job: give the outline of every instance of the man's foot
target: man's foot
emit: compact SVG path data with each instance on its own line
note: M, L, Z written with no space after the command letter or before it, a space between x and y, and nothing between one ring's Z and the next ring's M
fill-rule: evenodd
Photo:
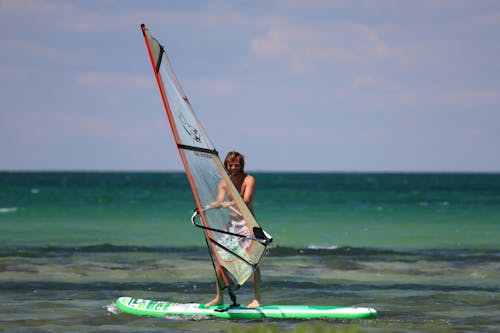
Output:
M211 301L205 304L206 308L207 307L218 305L222 305L223 303L223 299L221 298L216 298Z
M247 305L247 308L256 308L260 306L260 302L258 300L254 299L251 303Z

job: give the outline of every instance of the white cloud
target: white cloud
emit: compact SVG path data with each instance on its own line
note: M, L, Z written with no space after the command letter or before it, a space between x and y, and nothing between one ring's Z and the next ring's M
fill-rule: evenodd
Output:
M232 94L239 91L239 86L237 83L225 78L198 78L194 80L190 80L190 86L194 89L203 94L210 95L222 96Z
M351 83L351 86L354 88L374 87L377 83L374 77L367 75L365 76L358 76L353 79Z
M265 57L279 57L292 52L290 43L293 38L292 33L287 31L275 29L267 32L266 36L262 37L254 38L251 43L251 49L256 56Z
M29 15L35 18L42 15L46 14L59 15L67 13L75 7L69 3L65 2L57 2L42 0L3 0L0 4L0 9L4 14L15 15L23 14L24 15Z
M4 84L6 86L12 86L15 84L21 83L23 82L29 78L29 73L26 69L26 68L18 66L14 66L0 65L0 77L8 78L8 82L7 80L1 80L0 83Z
M35 40L11 39L7 39L3 40L0 40L0 48L3 50L9 50L9 55L13 58L13 62L18 62L19 58L28 62L24 64L29 67L42 61L56 65L69 64L92 57L89 51L83 50L75 50L67 48L58 44L55 46L40 42ZM4 65L6 68L7 64Z
M366 25L346 23L332 21L315 25L306 25L290 22L287 27L272 28L263 36L255 37L251 42L251 50L257 58L270 59L287 62L292 70L298 73L314 72L327 73L334 67L365 68L380 60L386 61L391 55L390 47L382 41L378 34Z
M76 83L98 90L119 91L125 90L124 93L128 90L132 90L148 88L151 86L152 78L146 75L129 75L122 73L91 72L86 72L84 73L80 73L75 76Z

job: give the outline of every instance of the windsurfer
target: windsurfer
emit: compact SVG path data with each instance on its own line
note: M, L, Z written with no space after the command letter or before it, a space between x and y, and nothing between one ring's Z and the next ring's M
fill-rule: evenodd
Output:
M229 174L230 178L246 204L252 213L253 215L253 199L255 188L255 178L251 175L244 173L244 156L236 151L232 151L227 154L224 163L224 165ZM231 195L226 182L222 180L219 182L217 190L217 199L209 206L216 207L230 208L235 205L235 202ZM252 280L254 287L254 298L251 303L247 305L247 308L255 308L260 306L260 270L258 266L252 276ZM223 303L223 291L217 278L216 284L217 292L215 299L205 304L207 306L218 305ZM236 221L241 220L241 217L237 216L237 212L231 212L231 220Z

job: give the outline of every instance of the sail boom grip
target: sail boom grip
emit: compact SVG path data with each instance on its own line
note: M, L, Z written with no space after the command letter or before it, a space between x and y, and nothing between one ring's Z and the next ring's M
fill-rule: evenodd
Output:
M229 235L238 237L251 240L256 241L265 246L267 246L272 240L272 238L268 238L265 236L266 238L251 237L247 235L240 234L231 232L226 230L209 227L206 226L202 224L200 224L196 222L196 218L199 214L199 212L197 208L196 208L193 213L191 219L191 223L195 226L202 229L216 232ZM219 209L221 208L215 207L207 207L203 210L212 209ZM215 242L213 242L217 244L219 243Z

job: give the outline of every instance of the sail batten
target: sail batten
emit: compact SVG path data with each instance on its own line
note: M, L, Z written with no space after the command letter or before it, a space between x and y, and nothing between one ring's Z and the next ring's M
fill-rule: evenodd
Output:
M181 144L179 144L177 145L179 149L191 150L194 151L203 152L208 154L212 154L218 156L218 151L214 149L209 149L192 146L185 145Z
M197 215L201 221L198 225L194 220L196 216L192 216L192 222L203 229L214 263L214 267L218 273L222 286L234 291L249 279L260 261L270 240L262 229L234 186L219 158L218 153L196 115L176 76L163 46L153 37L145 26L141 25L149 56L173 136L191 188L197 208ZM212 204L217 199L217 190L222 182L229 188L229 200L235 204L229 207L213 209Z

